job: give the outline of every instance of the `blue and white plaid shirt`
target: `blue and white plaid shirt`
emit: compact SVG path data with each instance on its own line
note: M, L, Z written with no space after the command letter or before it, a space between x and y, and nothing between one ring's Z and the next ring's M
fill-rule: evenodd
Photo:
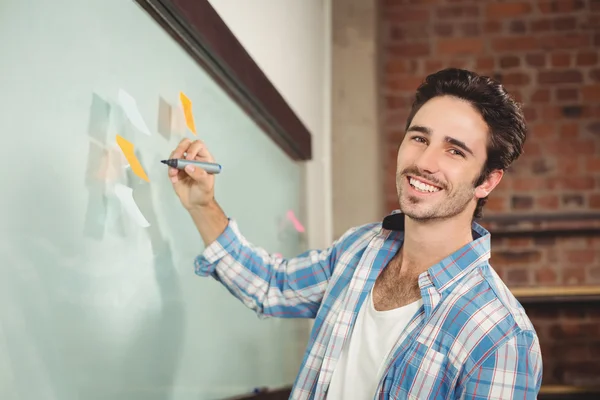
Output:
M540 388L542 375L542 359L537 335L524 310L490 265L490 233L473 222L473 241L421 274L418 281L424 303L398 339L387 359L374 399L535 399ZM213 276L259 316L292 318L303 317L315 319L308 346L291 395L292 399L325 399L332 376L343 347L347 343L360 308L379 274L403 244L404 214L395 212L381 222L350 229L327 250L313 250L291 259L283 259L249 243L241 234L234 220L230 220L224 233L195 260L196 274L203 276Z

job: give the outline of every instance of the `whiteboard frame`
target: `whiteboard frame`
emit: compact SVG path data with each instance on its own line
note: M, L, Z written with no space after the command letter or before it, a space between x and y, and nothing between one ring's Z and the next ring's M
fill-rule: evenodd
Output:
M136 0L165 31L176 40L187 53L206 71L288 156L297 161L306 161L312 159L311 133L244 48L207 0Z

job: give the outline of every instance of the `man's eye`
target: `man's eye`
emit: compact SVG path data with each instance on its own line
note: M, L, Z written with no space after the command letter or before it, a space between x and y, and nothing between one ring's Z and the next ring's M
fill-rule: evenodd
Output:
M464 153L456 149L450 149L450 152L454 155L456 155L464 158L465 157Z
M421 143L426 143L426 139L422 137L418 136L414 136L416 137L413 137L413 141L414 140Z

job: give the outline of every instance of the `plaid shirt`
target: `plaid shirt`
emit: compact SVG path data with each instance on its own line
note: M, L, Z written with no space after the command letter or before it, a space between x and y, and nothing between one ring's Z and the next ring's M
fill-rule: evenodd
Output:
M385 369L373 399L535 399L540 388L542 373L542 359L537 335L524 310L489 264L490 250L490 234L478 224L472 223L474 240L421 274L418 281L424 303L399 338L385 361ZM347 343L360 308L377 277L403 243L404 215L395 211L382 222L350 229L329 248L321 251L313 250L291 259L283 259L249 243L240 233L234 220L230 220L227 229L194 261L197 275L214 277L247 306L263 317L299 317L316 318L308 346L291 395L292 399L325 399L332 376L343 347Z

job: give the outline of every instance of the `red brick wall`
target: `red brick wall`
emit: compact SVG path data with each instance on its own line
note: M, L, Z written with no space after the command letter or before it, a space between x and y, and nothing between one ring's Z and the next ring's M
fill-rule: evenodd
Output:
M600 0L529 1L523 2L400 0L381 0L381 58L383 66L381 88L383 98L384 133L388 150L387 157L386 204L388 209L396 208L397 202L394 181L396 148L400 141L414 90L427 74L442 68L452 66L467 68L499 79L514 96L523 103L531 131L523 156L491 197L486 208L487 214L514 211L542 211L600 209Z
M381 66L380 90L383 140L386 150L384 159L386 208L390 210L398 207L395 187L396 151L402 139L404 126L415 89L427 74L446 67L462 67L496 78L523 104L530 130L523 155L506 174L502 182L491 195L484 211L484 216L577 212L600 213L600 0L517 1L421 0L380 0L380 32L379 55ZM544 237L497 238L493 241L492 264L509 286L565 285L600 284L600 233ZM539 329L545 352L545 384L589 382L589 376L583 377L573 365L579 358L556 350L577 342L576 351L599 358L600 316L593 310L579 318L563 315L559 305L552 316L538 310L531 310L532 319ZM595 376L600 383L600 361L594 365Z

